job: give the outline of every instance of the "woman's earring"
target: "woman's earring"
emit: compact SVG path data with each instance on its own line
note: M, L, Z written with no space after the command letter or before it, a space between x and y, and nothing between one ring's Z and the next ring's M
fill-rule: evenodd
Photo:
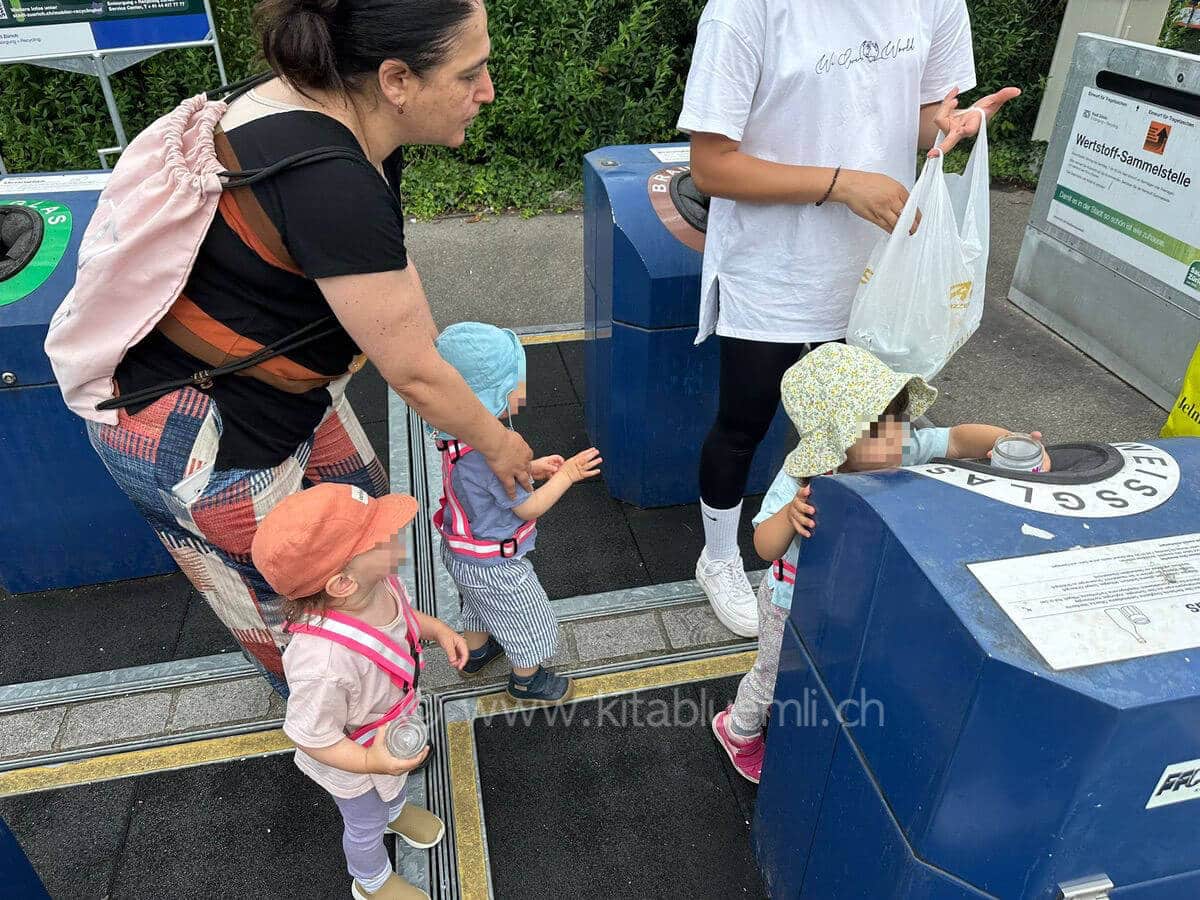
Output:
M404 115L405 110L404 107L404 103L398 103L397 106L397 111L399 115Z

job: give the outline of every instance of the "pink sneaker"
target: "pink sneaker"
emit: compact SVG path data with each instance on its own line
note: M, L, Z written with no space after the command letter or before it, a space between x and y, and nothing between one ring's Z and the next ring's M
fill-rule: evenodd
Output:
M714 717L711 727L719 743L725 751L737 772L750 781L756 784L760 782L761 771L765 752L765 741L761 732L752 738L742 739L735 737L729 726L731 706Z

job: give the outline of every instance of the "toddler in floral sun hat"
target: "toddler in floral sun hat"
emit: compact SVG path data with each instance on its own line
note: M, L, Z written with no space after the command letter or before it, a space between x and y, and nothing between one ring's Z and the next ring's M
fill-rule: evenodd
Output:
M712 729L739 774L758 783L765 749L764 728L772 705L784 624L792 604L801 541L816 527L816 511L809 501L811 479L840 472L861 472L924 464L935 458L983 458L1008 430L990 425L969 424L945 428L911 429L909 422L928 411L938 392L917 375L894 372L868 351L840 343L826 343L815 349L785 372L781 382L782 403L800 438L764 497L760 513L753 519L755 549L771 566L758 591L760 626L758 654L754 666L740 682L735 702L713 719Z

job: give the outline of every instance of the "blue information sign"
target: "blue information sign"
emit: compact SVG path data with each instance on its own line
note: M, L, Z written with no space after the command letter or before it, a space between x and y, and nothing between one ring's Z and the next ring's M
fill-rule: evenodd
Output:
M118 51L122 49L196 42L208 39L211 28L203 0L0 0L0 62L68 56L96 51Z

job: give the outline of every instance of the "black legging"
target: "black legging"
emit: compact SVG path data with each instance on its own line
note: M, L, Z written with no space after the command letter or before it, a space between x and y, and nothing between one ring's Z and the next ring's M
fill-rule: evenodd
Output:
M707 505L716 509L730 509L742 501L756 448L767 433L780 402L780 381L785 371L819 343L773 343L720 337L720 373L719 406L717 418L702 447L699 479L701 496Z

